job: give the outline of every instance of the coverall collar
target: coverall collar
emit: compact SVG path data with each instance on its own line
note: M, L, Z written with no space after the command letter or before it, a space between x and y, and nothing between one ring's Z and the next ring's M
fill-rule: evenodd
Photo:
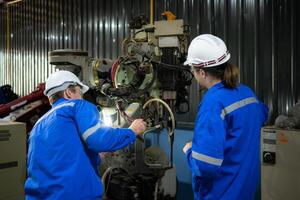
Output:
M60 98L53 103L52 106L53 107L54 107L61 103L62 102L67 101L67 99L66 99L62 97L63 98Z
M219 89L224 87L224 84L222 80L221 82L217 83L208 89L205 93L206 96L208 93L212 93L218 90ZM198 106L198 112L203 102L203 99L202 99Z
M223 81L220 82L214 85L210 88L206 91L208 92L213 92L219 89L224 87L224 85Z

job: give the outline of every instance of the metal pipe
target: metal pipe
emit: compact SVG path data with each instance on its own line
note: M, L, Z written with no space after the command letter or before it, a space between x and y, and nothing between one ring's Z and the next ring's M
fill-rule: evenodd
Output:
M154 15L153 17L154 13L154 9L153 6L154 8L153 4L153 0L150 0L150 24L153 25L154 23L154 19L153 21Z
M7 66L7 83L13 86L12 81L12 76L13 76L12 72L11 59L11 54L10 56L11 50L11 46L10 41L11 37L10 24L10 5L23 1L21 0L14 0L16 1L11 1L6 3L7 16L6 17L6 50L7 56L6 54Z
M10 85L11 83L11 70L10 53L10 11L9 6L10 5L6 4L7 15L6 20L6 26L7 24L6 31L6 50L7 56L6 54L7 64L7 71L8 69L7 81Z

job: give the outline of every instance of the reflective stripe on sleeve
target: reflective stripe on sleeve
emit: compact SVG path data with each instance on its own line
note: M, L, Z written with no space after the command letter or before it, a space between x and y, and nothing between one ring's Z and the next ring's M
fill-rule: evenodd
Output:
M192 156L193 158L198 160L204 162L214 165L218 166L222 166L221 165L223 161L222 159L219 159L212 157L202 154L198 153L194 151L192 151Z
M53 108L39 119L36 123L36 124L38 123L43 119L47 117L52 113L58 109L62 108L63 107L70 106L72 107L76 104L73 102L69 102L67 103L63 103L59 105L57 105L57 106Z
M251 98L247 98L234 103L226 107L222 110L221 115L220 115L223 120L225 116L230 113L240 108L252 103L258 103L258 100L254 97L249 97Z
M82 138L85 142L87 138L94 133L101 127L104 125L99 122L97 124L92 127L88 129L83 133Z

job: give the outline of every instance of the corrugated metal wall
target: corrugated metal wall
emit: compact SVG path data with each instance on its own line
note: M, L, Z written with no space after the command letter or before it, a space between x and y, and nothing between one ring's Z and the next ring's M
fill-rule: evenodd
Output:
M178 18L183 18L186 23L190 25L192 38L202 33L213 33L224 39L227 44L232 56L231 62L237 64L241 70L241 81L254 89L259 97L269 106L272 112L272 119L279 113L285 113L293 104L299 100L300 92L300 78L299 53L300 41L299 18L299 1L291 0L161 0L154 0L155 20L160 19L160 15L164 10L169 10L176 14ZM0 5L0 85L11 84L16 92L21 95L29 93L53 71L52 67L47 64L47 52L54 49L63 48L79 48L88 51L91 56L98 57L116 58L120 53L120 44L124 37L129 35L128 24L130 19L141 14L149 15L149 0L46 0L24 0L25 1L10 6ZM197 85L194 83L192 87L191 102L192 102L191 113L181 118L189 121L193 121L199 98Z

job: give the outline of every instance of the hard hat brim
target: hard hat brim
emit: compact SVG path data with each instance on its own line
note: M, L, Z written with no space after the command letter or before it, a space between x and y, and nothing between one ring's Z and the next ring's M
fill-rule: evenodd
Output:
M78 83L82 88L81 87L82 93L82 94L86 93L89 89L90 88L86 85L82 83Z
M190 65L190 63L187 59L183 64L184 65Z
M47 90L44 90L43 94L46 96L50 97L51 96L57 92L62 91L66 89L71 85L73 84L70 83L65 83L60 86L55 88L51 88ZM82 94L86 93L89 89L89 87L81 82L77 82L75 83L81 86L81 90Z
M210 64L201 66L201 68L204 67L202 68L207 68L211 67L218 66L225 63L229 60L231 56L229 52L224 59L220 61L213 64ZM201 61L200 63L198 62L193 62L188 59L182 64L185 65L190 65L188 66L197 65L201 65Z

